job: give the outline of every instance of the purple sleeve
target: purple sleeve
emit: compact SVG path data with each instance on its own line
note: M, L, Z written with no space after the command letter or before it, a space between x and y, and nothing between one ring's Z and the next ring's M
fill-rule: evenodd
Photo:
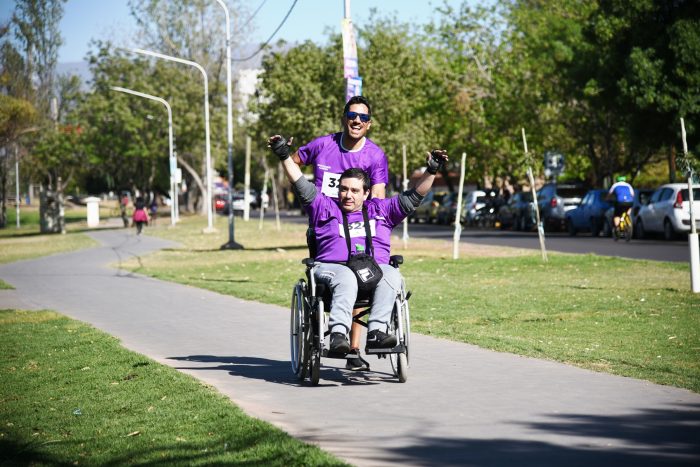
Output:
M381 209L388 222L392 227L392 228L402 222L406 215L401 208L400 202L398 196L394 196L387 199L379 200Z
M317 156L320 152L323 146L322 139L318 138L299 148L298 153L302 165L310 165L314 164Z
M329 198L321 193L318 193L312 202L305 209L309 217L311 227L317 227L319 219L323 219L328 217L327 213L328 209L328 202Z
M389 178L388 177L388 161L386 156L383 151L379 151L379 154L370 176L371 180L371 185L379 184L383 184L388 185Z

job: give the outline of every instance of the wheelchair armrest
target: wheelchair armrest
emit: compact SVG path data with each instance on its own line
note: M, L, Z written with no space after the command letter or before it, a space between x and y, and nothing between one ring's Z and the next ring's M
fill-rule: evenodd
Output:
M308 267L312 267L313 266L315 262L314 258L304 258L301 262Z
M403 264L403 256L401 255L392 255L391 257L390 255L390 259L389 264L393 267L398 269L399 265Z

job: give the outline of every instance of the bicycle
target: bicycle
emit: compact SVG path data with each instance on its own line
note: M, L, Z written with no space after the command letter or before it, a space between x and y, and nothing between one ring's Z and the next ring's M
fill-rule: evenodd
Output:
M627 211L624 211L620 217L620 221L618 226L613 228L613 237L616 242L621 238L624 238L627 243L631 240L633 233L633 225L630 217Z

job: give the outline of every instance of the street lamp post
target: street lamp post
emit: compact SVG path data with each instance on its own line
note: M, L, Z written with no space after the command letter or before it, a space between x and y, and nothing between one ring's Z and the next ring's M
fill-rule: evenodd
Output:
M175 180L176 160L174 156L173 147L172 109L167 101L159 97L125 88L122 87L112 86L112 90L129 94L145 98L159 102L166 107L168 114L168 126L169 148L169 156L170 176L171 188L173 195L173 199L171 203L171 225L175 225L177 208L177 187Z
M220 249L242 249L243 246L235 242L234 231L233 196L234 179L233 156L233 134L232 111L231 72L230 28L230 17L228 8L223 0L216 0L223 9L225 14L226 22L226 59L227 89L227 119L228 163L228 181L229 189L228 196L229 210L228 214L229 230L229 237L228 242L222 245ZM246 192L244 198L244 202L248 202L248 193Z
M207 184L207 192L205 198L208 221L208 227L203 231L206 233L211 233L216 231L213 226L212 195L212 174L210 144L209 113L208 86L208 78L205 70L202 66L195 62L151 51L140 49L127 49L132 52L189 65L198 69L202 74L204 81L204 102L205 124L205 132Z

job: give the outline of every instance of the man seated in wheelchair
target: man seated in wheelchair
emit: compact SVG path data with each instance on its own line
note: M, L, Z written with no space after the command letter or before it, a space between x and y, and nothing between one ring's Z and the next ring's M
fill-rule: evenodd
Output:
M373 295L368 324L367 349L390 349L397 345L396 336L386 333L395 299L401 287L402 278L398 270L389 265L391 230L416 208L431 188L437 171L448 159L445 150L434 150L428 154L426 170L414 187L396 196L386 199L373 198L368 200L370 184L369 176L361 169L354 168L346 170L340 177L338 200L317 191L316 187L304 177L298 165L289 158L291 142L277 134L268 139L268 145L279 158L297 196L308 214L315 233L317 252L314 269L314 276L317 282L325 284L332 292L329 326L331 334L328 352L344 355L350 351L348 336L352 320L352 311L359 291L369 288Z

